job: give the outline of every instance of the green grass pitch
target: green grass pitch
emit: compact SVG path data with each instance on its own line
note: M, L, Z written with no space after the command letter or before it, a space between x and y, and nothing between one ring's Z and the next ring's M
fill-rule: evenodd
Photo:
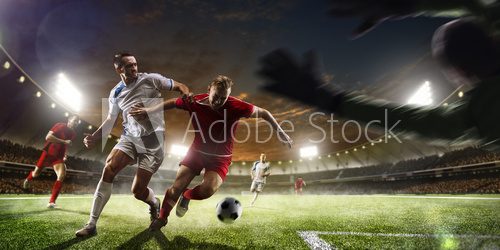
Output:
M253 197L235 195L244 204L243 216L233 224L224 224L218 221L215 214L215 205L226 195L217 195L207 200L191 202L189 211L184 218L177 218L174 211L168 224L161 232L151 233L146 230L149 224L148 206L128 195L113 195L104 210L98 225L98 235L85 239L76 239L73 233L87 221L92 200L90 195L82 196L62 195L58 201L59 208L51 210L45 208L48 196L33 196L1 195L0 200L0 249L61 249L65 248L82 249L135 249L139 248L152 249L308 249L315 246L319 248L368 249L500 249L500 196L378 196L306 195L302 196L272 195L261 195L253 208L247 206ZM312 236L304 238L300 235Z

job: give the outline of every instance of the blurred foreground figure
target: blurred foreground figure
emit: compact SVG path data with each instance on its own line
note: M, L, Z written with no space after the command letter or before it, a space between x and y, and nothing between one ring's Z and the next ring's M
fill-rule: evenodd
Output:
M300 101L304 103L335 114L343 118L351 119L366 123L377 121L383 126L408 137L412 135L453 144L474 143L478 144L500 146L500 131L497 127L500 122L500 117L497 112L500 108L500 57L499 46L488 32L473 19L458 19L443 25L435 33L432 40L432 52L434 57L441 65L443 72L450 81L458 85L468 85L473 88L458 102L446 106L432 107L417 107L376 100L350 92L345 92L324 84L313 53L306 54L302 63L285 50L278 50L271 53L262 58L259 74L267 80L264 89Z
M55 203L62 187L62 184L65 178L66 172L66 164L65 166L67 148L75 137L75 131L73 130L76 126L78 122L78 117L73 115L68 117L67 123L56 123L50 130L46 136L46 142L42 151L42 153L35 167L35 171L30 171L23 183L23 189L29 189L30 185L34 178L38 177L42 171L44 167L53 167L55 174L56 172L57 179L54 183L51 196L47 208L55 208L56 204Z
M500 30L500 4L495 0L407 0L403 1L397 0L330 0L330 5L329 14L335 17L354 17L361 18L362 22L353 32L353 38L360 37L368 32L384 21L397 20L409 17L424 16L456 17L465 16L474 16L479 20L485 23L491 31L496 30Z

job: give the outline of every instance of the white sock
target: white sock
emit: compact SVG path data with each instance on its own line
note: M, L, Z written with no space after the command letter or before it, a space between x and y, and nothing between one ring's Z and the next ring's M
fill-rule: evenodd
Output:
M147 203L151 205L156 205L156 200L155 195L152 189L148 187L147 188L149 192L149 193L146 199L146 203Z
M92 206L90 214L90 218L88 223L91 224L96 225L100 215L104 207L108 201L110 197L111 196L113 183L108 183L101 180L100 180L98 184L95 192Z

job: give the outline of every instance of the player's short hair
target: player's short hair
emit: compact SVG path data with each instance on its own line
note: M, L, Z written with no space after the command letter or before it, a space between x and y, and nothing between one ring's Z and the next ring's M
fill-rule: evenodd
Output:
M499 73L500 69L500 52L499 47L495 42L492 36L476 21L470 18L466 18L452 21L438 28L434 34L432 41L433 56L445 67L452 67L460 70L465 73L467 77L474 76L481 78L490 77L492 74Z
M231 88L234 84L232 80L228 77L223 75L218 75L218 76L214 78L210 84L208 86L209 91L212 86L213 86L217 88L218 89L227 89Z
M113 64L115 68L116 69L117 69L123 66L123 57L135 56L129 52L120 52L116 54L115 53L113 60Z

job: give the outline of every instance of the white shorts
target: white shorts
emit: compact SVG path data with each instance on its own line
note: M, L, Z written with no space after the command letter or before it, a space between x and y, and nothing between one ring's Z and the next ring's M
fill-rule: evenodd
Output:
M114 147L114 149L117 149L123 152L137 162L139 168L143 169L154 174L158 170L161 165L164 158L163 143L164 135L164 131L158 131L147 136L137 137L121 136L119 141Z
M251 185L250 191L252 192L256 191L258 192L262 192L263 188L265 184L264 182L257 181L253 181Z

